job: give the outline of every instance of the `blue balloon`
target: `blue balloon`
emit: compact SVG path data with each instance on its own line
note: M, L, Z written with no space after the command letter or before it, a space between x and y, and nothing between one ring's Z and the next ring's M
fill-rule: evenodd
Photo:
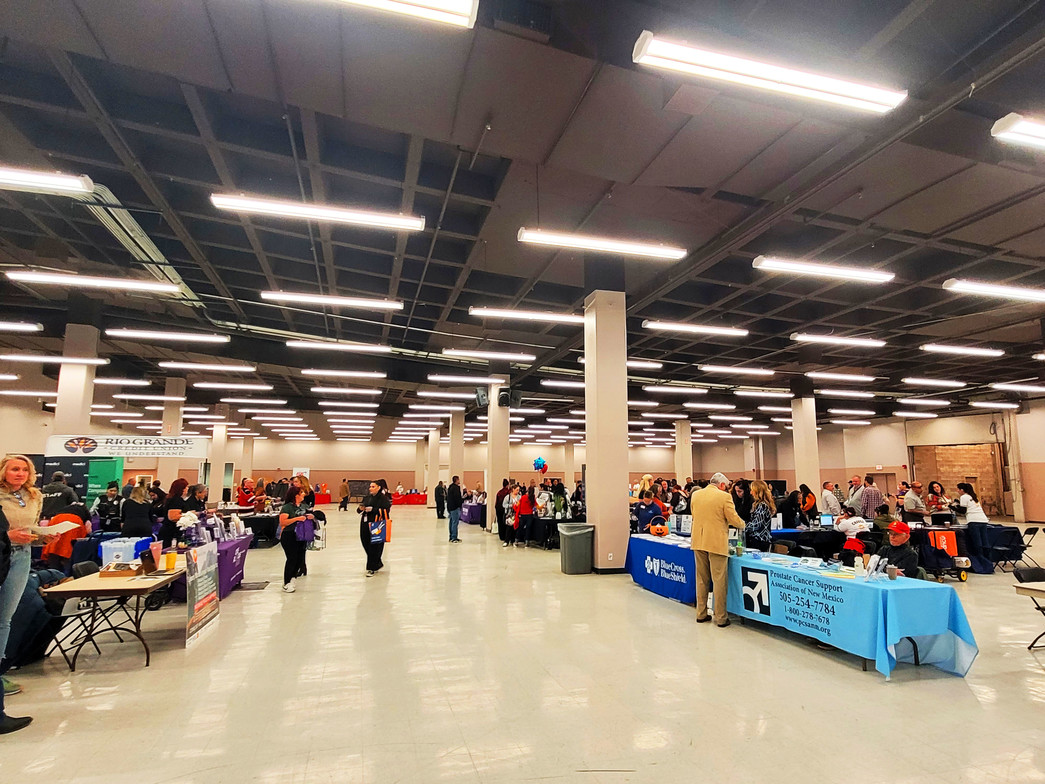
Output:
M539 457L534 460L533 465L535 470L538 471L542 470L547 464L544 458Z

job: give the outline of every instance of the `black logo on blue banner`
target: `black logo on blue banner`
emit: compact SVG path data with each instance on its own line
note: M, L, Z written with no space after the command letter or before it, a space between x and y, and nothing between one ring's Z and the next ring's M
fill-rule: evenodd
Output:
M741 574L743 590L743 602L745 610L767 616L771 615L769 576L767 571L753 568L742 567Z

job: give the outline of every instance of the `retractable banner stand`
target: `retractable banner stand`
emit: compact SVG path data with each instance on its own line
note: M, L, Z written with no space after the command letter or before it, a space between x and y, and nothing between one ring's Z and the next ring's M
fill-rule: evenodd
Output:
M218 546L215 541L205 545L191 549L186 552L186 597L188 617L186 631L186 647L190 647L208 633L217 627L219 616L219 605Z

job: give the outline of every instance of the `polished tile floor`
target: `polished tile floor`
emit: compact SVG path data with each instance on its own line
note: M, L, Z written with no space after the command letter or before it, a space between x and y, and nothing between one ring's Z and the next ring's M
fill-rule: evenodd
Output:
M274 581L264 592L236 592L222 604L218 630L188 652L178 645L185 606L170 606L146 617L147 635L154 645L153 665L146 669L138 646L108 642L70 675L60 658L16 673L26 692L8 700L9 712L36 717L30 729L0 739L0 783L130 784L340 782L708 782L1045 782L1045 655L1024 649L1043 624L1028 599L1015 596L1012 576L976 577L957 587L977 637L981 653L967 679L902 664L889 682L848 655L820 649L791 634L736 624L727 629L695 624L693 609L642 591L626 576L562 576L556 552L500 548L497 538L462 525L462 544L449 545L442 525L427 509L397 508L384 571L366 580L355 515L330 512L331 548L308 556L310 573L293 596L280 592L281 550L250 551L246 579Z

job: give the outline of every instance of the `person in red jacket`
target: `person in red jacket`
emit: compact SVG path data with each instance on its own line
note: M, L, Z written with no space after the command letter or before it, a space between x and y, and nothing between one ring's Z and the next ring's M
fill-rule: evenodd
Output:
M517 539L515 543L515 547L528 546L536 521L536 517L540 509L536 499L535 487L531 484L525 493L521 495L519 501L515 507L518 523Z

